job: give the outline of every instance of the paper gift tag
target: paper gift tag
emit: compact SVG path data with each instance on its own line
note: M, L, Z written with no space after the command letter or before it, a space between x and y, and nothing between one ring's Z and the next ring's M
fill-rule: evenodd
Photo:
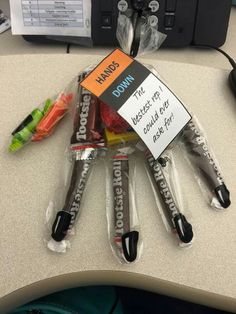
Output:
M186 109L183 104L165 83L164 83L143 65L124 53L120 50L116 49L101 62L81 83L82 86L90 91L106 103L112 107L126 120L142 139L149 149L155 158L158 158L161 154L190 120L191 116Z

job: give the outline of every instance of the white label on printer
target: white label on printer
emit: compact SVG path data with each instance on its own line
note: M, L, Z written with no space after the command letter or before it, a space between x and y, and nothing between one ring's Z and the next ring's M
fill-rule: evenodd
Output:
M60 1L38 0L10 0L12 27L12 33L18 35L59 35L68 36L91 37L91 0L82 0Z

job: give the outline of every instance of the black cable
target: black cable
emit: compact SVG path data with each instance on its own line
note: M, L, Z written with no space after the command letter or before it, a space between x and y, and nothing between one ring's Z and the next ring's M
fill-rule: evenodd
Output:
M219 48L214 46L208 45L197 45L194 47L206 47L214 49L223 54L228 60L234 69L236 69L236 63L233 59L233 58L229 56L226 52Z
M70 49L71 45L69 42L67 45L66 53L69 54L70 53Z
M134 28L134 35L133 40L131 45L130 56L134 58L137 56L139 48L140 42L141 31L142 23L142 18L140 14L142 13L138 12L134 12L132 19L132 23Z

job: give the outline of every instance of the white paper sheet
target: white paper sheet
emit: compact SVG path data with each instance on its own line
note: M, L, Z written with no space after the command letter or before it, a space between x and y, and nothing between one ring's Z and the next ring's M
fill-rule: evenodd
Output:
M61 35L68 36L91 37L91 0L80 0L60 1L38 0L10 0L11 17L12 25L12 33L18 35Z

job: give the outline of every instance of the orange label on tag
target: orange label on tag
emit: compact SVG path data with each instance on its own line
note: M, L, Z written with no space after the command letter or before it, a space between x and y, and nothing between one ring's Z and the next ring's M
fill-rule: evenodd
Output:
M120 75L120 74L135 60L123 52L119 49L116 49L109 55L80 83L80 85L89 90L96 96L99 97Z

